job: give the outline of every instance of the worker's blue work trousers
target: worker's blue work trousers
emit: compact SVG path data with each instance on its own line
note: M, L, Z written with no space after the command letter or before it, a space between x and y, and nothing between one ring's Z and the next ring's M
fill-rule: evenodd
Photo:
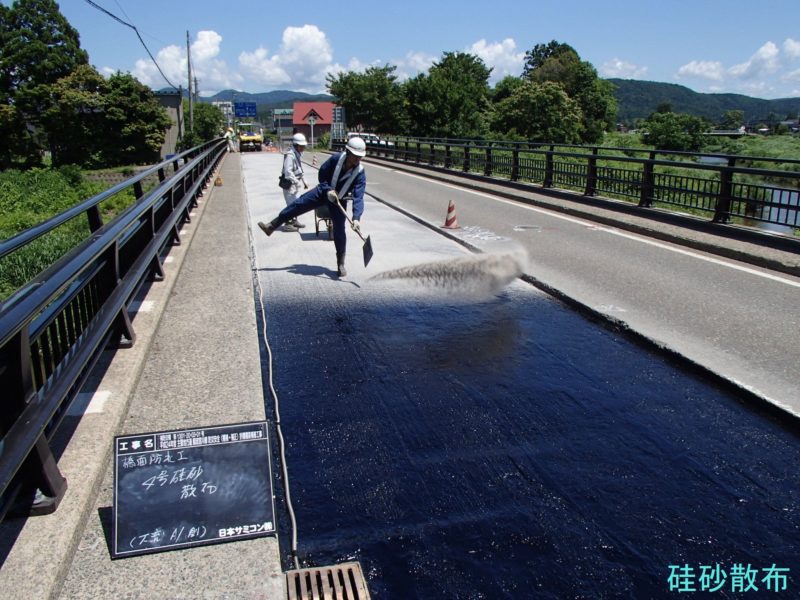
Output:
M324 205L328 205L333 228L333 237L337 255L346 253L346 219L344 213L327 199L327 191L318 186L305 193L279 213L278 217L272 220L272 224L277 227L284 224L298 216ZM338 203L346 210L346 199L341 198Z

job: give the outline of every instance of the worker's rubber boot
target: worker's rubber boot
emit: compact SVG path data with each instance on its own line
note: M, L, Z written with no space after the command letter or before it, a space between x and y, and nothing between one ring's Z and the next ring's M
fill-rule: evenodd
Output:
M348 275L345 267L345 253L337 253L337 270L338 276L342 277Z
M275 231L276 227L273 222L266 223L258 222L259 227L268 237Z

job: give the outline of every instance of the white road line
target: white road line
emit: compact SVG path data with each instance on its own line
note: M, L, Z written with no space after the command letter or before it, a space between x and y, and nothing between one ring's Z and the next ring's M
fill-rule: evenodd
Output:
M794 287L800 288L800 282L775 275L737 264L731 263L692 251L679 248L653 240L604 226L593 225L594 229L642 243L740 271ZM454 185L431 180L424 177L387 168L381 167L385 169L430 183L434 183L451 189L472 194L518 207L577 224L586 225L589 221L557 213L549 210L502 198L486 193L464 188ZM370 165L371 168L378 165Z
M111 391L99 390L93 393L87 392L79 393L71 405L67 413L68 416L81 416L85 414L99 414L103 413L107 402L111 399Z

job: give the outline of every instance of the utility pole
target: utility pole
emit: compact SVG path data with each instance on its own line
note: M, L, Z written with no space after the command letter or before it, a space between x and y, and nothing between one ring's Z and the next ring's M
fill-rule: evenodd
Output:
M191 66L190 43L189 33L187 29L186 35L187 51L188 81L189 111L190 131L194 132L193 131L193 102L192 79Z

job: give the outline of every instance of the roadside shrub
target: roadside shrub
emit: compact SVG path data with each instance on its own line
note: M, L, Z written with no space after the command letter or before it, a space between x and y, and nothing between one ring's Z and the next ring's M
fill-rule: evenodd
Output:
M85 181L79 168L71 165L54 169L8 170L0 172L0 241L8 239L68 209L83 200L99 193L104 189L102 184ZM88 221L85 216L79 216L13 254L0 259L0 298L5 298L78 244L89 235Z

